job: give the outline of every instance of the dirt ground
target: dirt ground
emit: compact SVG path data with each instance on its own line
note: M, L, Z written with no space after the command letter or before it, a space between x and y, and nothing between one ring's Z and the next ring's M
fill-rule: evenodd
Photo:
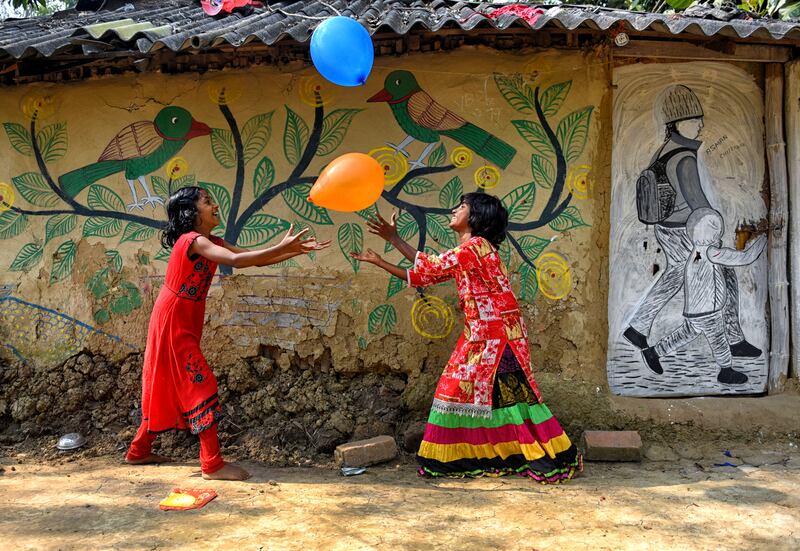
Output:
M795 444L776 443L772 449L742 448L726 456L722 450L707 451L703 458L635 463L587 463L585 472L569 484L545 487L517 477L433 481L418 478L409 456L369 469L365 475L344 478L333 466L280 468L253 461L242 462L254 475L246 482L204 482L194 462L134 468L121 463L121 456L86 457L71 455L49 460L7 447L0 461L0 533L7 549L203 549L284 550L486 549L540 550L555 549L800 549L800 455ZM159 511L158 504L173 487L214 488L220 495L201 510ZM727 462L738 466L717 466Z

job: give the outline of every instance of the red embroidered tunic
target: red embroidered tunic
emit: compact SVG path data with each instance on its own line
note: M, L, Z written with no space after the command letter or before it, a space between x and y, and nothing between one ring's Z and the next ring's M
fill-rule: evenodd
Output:
M453 413L490 418L492 414L492 391L496 369L506 345L511 348L539 402L541 397L531 371L526 327L511 287L506 269L494 247L483 237L473 237L466 242L440 255L434 255L418 252L413 267L407 271L408 284L413 287L424 287L455 278L459 295L459 304L465 316L465 328L437 385L432 408L443 413Z
M160 432L172 429L187 429L196 434L213 425L221 416L217 392L217 382L200 349L200 342L204 320L206 295L218 264L197 255L191 259L188 255L189 247L200 234L196 232L189 232L178 239L170 255L164 284L154 305L150 321L144 359L142 405L143 419L149 432ZM218 245L223 245L222 239L212 236L211 241Z

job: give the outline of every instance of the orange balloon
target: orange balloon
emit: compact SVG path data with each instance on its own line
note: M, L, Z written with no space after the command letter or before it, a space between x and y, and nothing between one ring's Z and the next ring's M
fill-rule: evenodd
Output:
M322 172L310 190L308 201L318 206L342 212L352 212L364 209L375 203L380 196L384 188L384 169L375 159L368 155L360 153L347 153L333 160Z

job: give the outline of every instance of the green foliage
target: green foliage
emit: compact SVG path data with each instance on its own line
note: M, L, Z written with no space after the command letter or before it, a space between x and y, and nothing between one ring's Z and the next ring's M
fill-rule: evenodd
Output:
M387 300L407 287L407 281L396 277L392 275L389 279L386 298ZM412 263L408 259L404 258L398 263L398 267L407 269L412 267Z
M4 212L0 212L0 239L10 239L20 234L24 230L27 225L27 218L26 216L15 211L9 210Z
M368 328L370 333L376 334L382 331L385 334L389 334L397 323L397 314L394 306L387 304L382 304L372 310L368 317Z
M352 267L354 272L358 272L360 265L360 261L353 259L350 255L351 252L361 253L363 250L363 230L359 224L351 223L345 223L340 226L338 232L338 239L340 250Z
M534 95L531 89L523 80L521 75L517 74L509 76L494 73L494 79L499 91L512 107L518 111L525 114L531 114L535 113L535 108Z
M90 186L87 198L87 202L90 208L95 210L124 211L125 206L124 203L117 193L107 187L97 184Z
M433 151L428 158L428 166L433 167L438 167L443 165L447 155L446 149L443 143L440 143Z
M117 219L108 218L104 216L88 217L84 222L82 234L84 238L94 236L104 238L110 238L118 235L122 227L121 221Z
M42 258L43 248L40 243L29 243L24 245L10 265L9 270L10 271L28 272L34 266L40 262Z
M66 130L66 123L60 122L42 128L37 134L37 140L43 159L47 162L55 161L61 158L66 154L68 142Z
M420 177L410 179L403 187L403 191L410 195L422 195L434 191L436 188L436 184L428 178Z
M519 300L530 303L533 302L538 292L538 281L536 269L528 264L521 264L519 271L520 288L519 295Z
M232 132L227 129L213 128L211 132L211 144L212 152L216 160L225 168L233 168L236 164L236 152Z
M259 197L271 187L274 181L275 175L275 170L274 165L270 158L266 156L259 161L254 172L253 179L253 191L254 197Z
M555 179L555 167L553 163L549 158L535 154L531 154L531 169L534 180L538 185L544 189L552 189Z
M53 264L50 277L50 284L62 280L70 274L74 264L77 247L74 241L69 240L62 243L56 250L53 256Z
M145 241L155 235L157 229L140 224L136 222L128 222L125 227L123 232L123 236L119 243L122 243L127 241L134 242L140 242Z
M416 221L410 213L405 211L400 213L396 221L397 232L400 238L407 241L419 233L419 228ZM384 252L388 252L394 248L387 240L384 248Z
M438 243L447 249L454 248L457 244L455 234L449 227L449 220L446 215L426 213L427 227L429 235Z
M576 206L569 206L552 221L549 223L549 227L555 231L562 232L579 227L588 227L590 224L585 223L579 210Z
M541 95L540 102L544 115L549 117L556 114L563 104L571 88L572 81L567 81L555 84L546 89Z
M294 212L306 221L322 225L332 225L333 223L326 209L317 206L307 200L312 184L300 184L287 189L283 191L282 196L287 205Z
M461 197L463 194L463 187L461 179L457 176L455 176L444 185L439 194L439 202L442 208L453 209L460 203Z
M77 215L73 214L59 214L48 217L45 230L45 243L49 242L50 240L67 234L73 231L77 224Z
M309 128L305 121L289 107L285 106L287 114L283 142L284 153L287 160L290 164L296 164L300 161L301 157L309 138Z
M271 215L259 213L249 218L243 227L237 243L244 247L253 247L265 244L270 241L278 235L288 230L289 224L287 221Z
M560 122L556 131L556 135L561 146L567 163L578 159L584 150L587 141L590 119L593 108L592 106L588 106L573 112L563 118Z
M12 147L19 153L28 156L32 156L33 152L30 132L24 127L18 123L4 122L3 126Z
M336 109L324 117L319 146L315 155L324 156L333 153L342 143L355 115L364 110L362 109Z
M273 112L269 112L256 115L250 118L243 127L241 132L243 145L244 162L247 163L260 154L266 145L271 135L271 123Z
M517 187L502 198L502 202L508 211L509 215L509 222L520 222L524 221L531 211L535 202L536 192L536 185L534 181Z
M536 153L548 158L554 155L553 147L541 124L527 120L512 120L511 122L518 132L533 148Z
M12 178L12 182L21 196L32 205L46 208L55 206L60 200L58 196L50 187L40 173L36 172L29 172Z

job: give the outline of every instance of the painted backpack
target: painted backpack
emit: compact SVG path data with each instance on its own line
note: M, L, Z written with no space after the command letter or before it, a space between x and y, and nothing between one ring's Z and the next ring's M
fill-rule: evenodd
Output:
M677 193L666 173L666 166L668 161L677 154L693 150L687 148L676 148L663 155L658 155L654 161L640 173L636 183L636 198L638 219L645 224L655 224L666 220L674 211L676 197Z

